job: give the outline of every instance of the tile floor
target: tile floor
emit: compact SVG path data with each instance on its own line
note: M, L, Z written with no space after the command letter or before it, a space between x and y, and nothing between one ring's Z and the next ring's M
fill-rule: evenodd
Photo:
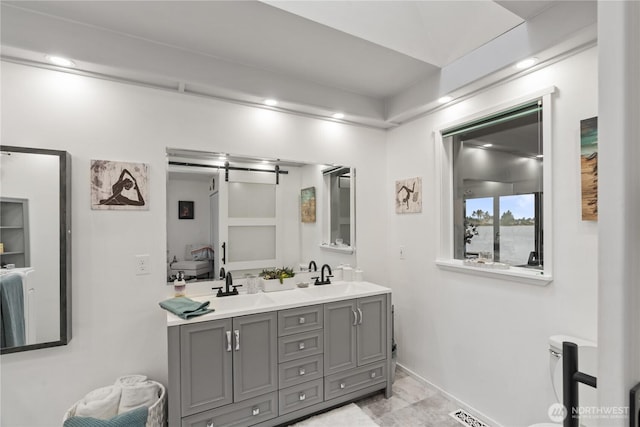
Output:
M459 408L456 404L449 400L438 391L418 381L397 368L393 391L393 396L389 399L385 399L383 392L355 402L362 410L380 426L385 427L391 426L396 427L416 427L420 426L429 427L461 427L461 424L448 415L449 413Z

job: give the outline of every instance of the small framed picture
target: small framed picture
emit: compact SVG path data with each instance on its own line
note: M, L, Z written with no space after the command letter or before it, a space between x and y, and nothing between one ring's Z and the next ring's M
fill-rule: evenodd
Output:
M192 201L179 201L178 206L178 218L181 219L194 219L194 202Z

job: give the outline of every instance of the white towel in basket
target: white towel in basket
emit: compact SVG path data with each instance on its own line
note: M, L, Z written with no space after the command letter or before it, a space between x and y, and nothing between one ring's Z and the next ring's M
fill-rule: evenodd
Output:
M108 420L118 415L118 408L120 400L121 391L120 387L112 386L107 386L95 390L87 394L82 400L78 402L75 411L75 416L84 417L91 417L104 420Z
M114 386L121 388L121 395L118 410L118 415L143 406L150 407L157 402L160 390L158 384L152 381L147 380L147 377L142 375L132 375L118 378Z

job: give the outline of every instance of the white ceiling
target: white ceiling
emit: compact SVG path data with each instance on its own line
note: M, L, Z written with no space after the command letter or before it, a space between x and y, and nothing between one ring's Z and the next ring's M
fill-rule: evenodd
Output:
M469 1L303 1L1 1L1 39L3 59L41 66L46 53L71 56L77 64L76 71L145 83L170 89L259 104L267 97L280 99L280 109L325 117L336 111L345 112L345 121L386 128L394 125L393 119L410 110L432 103L446 87L445 72L498 42L511 39L519 42L498 61L491 55L493 71L475 67L452 86L470 83L501 68L509 55L514 58L552 47L595 21L595 7L590 8L588 2L475 0ZM563 15L572 16L573 25L565 19L563 29L544 28L544 20ZM524 31L530 40L520 40Z

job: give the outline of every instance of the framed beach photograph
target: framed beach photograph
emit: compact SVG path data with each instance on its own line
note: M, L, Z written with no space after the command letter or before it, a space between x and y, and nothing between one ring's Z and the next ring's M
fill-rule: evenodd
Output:
M580 146L581 182L582 220L589 221L595 221L598 217L598 116L586 119L580 121Z
M304 223L316 223L316 202L315 187L310 187L301 190L301 221Z
M178 218L181 219L194 219L194 202L192 201L179 201L178 204Z

